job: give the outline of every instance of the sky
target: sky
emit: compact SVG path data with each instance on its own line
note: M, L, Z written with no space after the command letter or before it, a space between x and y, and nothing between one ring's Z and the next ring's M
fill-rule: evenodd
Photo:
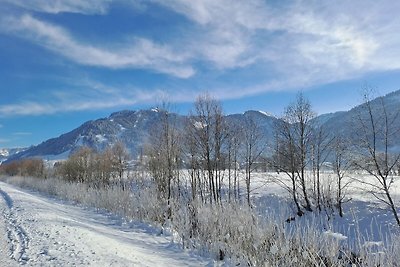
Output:
M250 109L266 111L280 117L286 105L293 102L299 90L310 100L315 111L319 114L349 109L361 103L361 92L364 87L372 87L381 95L400 89L400 1L354 0L323 1L313 0L304 1L230 0L89 0L85 1L71 0L0 0L0 147L24 147L37 144L78 127L85 121L108 116L112 112L127 109L134 110L154 107L165 101L172 103L175 111L184 114L190 110L197 96L207 93L221 101L226 114L240 113Z

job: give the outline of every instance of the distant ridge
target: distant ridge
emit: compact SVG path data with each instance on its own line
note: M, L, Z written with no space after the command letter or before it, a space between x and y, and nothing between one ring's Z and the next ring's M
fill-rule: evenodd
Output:
M31 157L39 157L45 159L62 159L67 157L72 152L83 146L87 146L100 151L113 144L118 141L122 141L133 156L138 155L144 144L147 142L150 132L156 124L160 123L163 115L165 111L155 108L150 109L133 111L131 110L124 110L112 113L109 117L86 122L77 128L69 132L43 142L39 145L18 151L18 153L0 154L0 158L7 161ZM339 133L346 138L353 139L357 138L358 134L354 126L354 121L358 114L363 112L361 104L348 111L344 111L320 115L313 119L314 124L322 126L329 134ZM265 135L266 141L272 143L274 138L274 129L275 122L279 119L263 111L249 110L242 114L233 114L225 116L228 122L233 123L241 124L246 117L250 117L258 123ZM400 90L382 96L390 115L400 108ZM174 113L170 113L169 117L175 120L179 128L183 126L187 116ZM391 150L400 150L400 131L397 137L398 143L392 145ZM379 99L371 100L371 104L373 108L378 108L380 104ZM396 127L400 130L400 117L392 127Z
M148 139L150 132L156 124L160 123L163 115L165 111L153 108L154 109L140 110L136 111L126 110L115 112L108 117L86 122L77 128L58 137L47 140L20 153L12 156L8 158L9 161L19 159L33 157L39 157L45 159L62 159L67 157L72 152L83 146L87 146L100 151L113 144L118 141L122 141L132 155L135 156L139 154L141 149ZM248 111L243 114L226 115L226 119L240 123L247 116L252 116L261 124L264 131L270 136L272 136L272 127L276 118L267 115L257 111ZM176 121L178 127L183 127L187 116L172 113L168 116Z

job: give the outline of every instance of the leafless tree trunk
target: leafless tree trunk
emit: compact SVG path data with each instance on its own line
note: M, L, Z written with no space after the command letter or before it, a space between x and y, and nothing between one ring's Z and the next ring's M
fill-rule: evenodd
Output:
M294 145L294 152L298 160L298 166L297 171L299 178L300 185L305 203L304 208L308 211L312 211L311 203L309 199L308 192L306 176L306 168L309 162L309 155L311 144L313 129L310 120L315 117L315 115L311 108L310 102L306 99L304 97L302 93L299 93L295 103L293 103L286 108L283 120L292 126L288 129L291 131L292 144Z
M116 174L119 184L124 191L125 189L125 184L123 180L124 173L126 172L128 168L128 164L130 157L130 156L124 145L121 141L118 141L111 147L113 171L117 173Z
M330 153L331 144L332 140L329 136L324 130L322 126L313 127L314 129L312 140L312 153L311 151L312 159L312 165L314 181L314 192L316 196L317 207L320 212L322 209L321 205L322 195L321 197L322 192L322 188L320 176L322 164L326 161Z
M171 115L169 111L160 109L161 123L152 130L150 138L150 143L147 149L147 153L149 156L149 166L161 197L167 200L168 206L172 197L172 184L173 182L177 183L179 168L179 160L181 157L181 146L179 145L180 137L174 118ZM177 193L175 197L180 197Z
M251 182L251 175L254 170L254 165L260 157L264 150L265 146L263 143L263 138L262 133L260 127L254 119L250 117L246 117L244 126L243 131L243 144L244 148L245 168L246 173L245 177L246 185L246 196L248 205L251 206L250 198Z
M185 131L186 132L184 140L184 145L186 156L188 160L188 170L190 177L190 183L192 199L194 201L197 197L198 193L201 197L201 201L204 202L203 195L203 189L202 184L200 178L200 164L199 157L197 149L197 144L195 144L195 138L191 135L192 131L192 126L187 123Z
M304 213L299 202L297 194L298 194L297 183L298 177L297 173L299 168L298 163L297 153L295 151L295 147L291 129L291 125L283 121L278 121L275 127L275 139L276 145L274 153L271 164L278 172L283 172L288 176L290 180L290 184L288 184L284 181L278 178L275 181L290 193L296 208L296 212L298 216L302 216Z
M222 185L224 177L225 164L225 160L223 156L223 148L227 141L228 133L228 128L222 110L222 106L219 104L213 107L215 119L214 122L215 123L213 131L214 133L214 155L215 173L216 195L216 199L221 202L222 198L221 191L222 189Z
M333 170L336 176L336 205L338 209L339 215L341 217L343 217L343 204L346 198L346 189L350 183L350 181L345 182L345 177L346 173L351 166L351 162L349 156L349 145L338 133L334 139L332 143L333 161Z
M238 159L239 149L241 144L242 136L242 129L238 124L233 124L228 126L227 150L228 158L227 157L228 167L228 200L230 203L232 199L232 195L236 201L238 196L237 193L237 178L238 164L239 166Z

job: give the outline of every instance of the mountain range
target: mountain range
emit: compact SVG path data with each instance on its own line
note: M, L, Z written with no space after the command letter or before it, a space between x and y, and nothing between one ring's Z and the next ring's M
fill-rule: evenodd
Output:
M102 150L118 141L122 141L130 153L134 156L140 154L142 149L155 125L159 124L162 120L164 111L156 108L151 109L132 111L126 110L113 113L108 117L86 122L77 128L69 132L43 142L40 144L26 149L12 150L0 150L0 161L8 160L7 161L31 157L38 157L50 160L67 158L70 153L83 146L87 146L98 150ZM357 138L358 134L357 130L354 126L354 120L359 116L366 117L364 103L348 111L344 111L320 115L314 118L313 122L321 126L329 133L338 133L351 139ZM264 134L265 138L270 140L274 140L274 125L279 119L265 112L259 111L248 111L242 114L233 114L225 116L227 121L238 124L242 123L246 117L250 117L259 124L261 130ZM400 89L382 97L375 99L370 102L373 110L379 107L383 99L388 113L392 115L400 108ZM174 113L168 115L176 120L178 127L183 127L186 116ZM400 144L392 143L392 149L398 150ZM400 123L397 119L393 127L400 129ZM400 140L400 132L398 137L397 140Z
M8 158L13 157L17 154L22 152L26 150L28 148L10 148L12 149L7 148L3 148L1 149L0 150L0 164L8 159Z

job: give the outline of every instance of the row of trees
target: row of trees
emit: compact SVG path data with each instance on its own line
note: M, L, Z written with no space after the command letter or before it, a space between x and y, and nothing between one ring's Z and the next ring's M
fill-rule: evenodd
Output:
M13 176L19 175L20 176L42 177L45 176L45 165L42 159L25 159L23 160L10 162L10 163L0 165L0 173L4 175Z
M336 207L340 216L343 216L343 203L350 200L347 195L347 189L350 183L354 181L361 183L366 191L370 193L377 199L388 206L394 217L396 222L400 227L398 209L393 199L393 187L396 177L396 169L399 165L400 153L389 148L396 143L396 137L400 129L397 129L399 116L399 110L387 110L383 96L374 101L370 100L370 94L366 93L364 97L364 102L358 109L355 116L346 127L353 127L356 133L355 137L345 138L341 135L339 129L329 132L312 119L316 117L308 100L301 94L298 95L296 102L287 107L282 119L275 128L276 136L276 148L271 162L276 169L285 173L290 178L291 184L279 181L291 194L299 217L306 211L313 211L313 206L309 196L312 194L315 208L320 211L327 208ZM335 176L333 184L329 184L327 189L321 181L321 168L328 160ZM349 170L359 170L373 177L372 181L364 177L360 179L355 176L349 177ZM312 185L307 184L311 181L306 176L306 170L312 170Z
M275 127L275 148L268 146L267 142L273 143L264 136L260 126L252 116L245 116L243 121L233 121L227 122L219 102L207 95L200 96L195 103L194 108L186 122L184 129L179 129L177 124L167 111L164 116L161 124L154 130L148 146L149 164L153 176L163 197L168 199L174 195L179 197L179 174L180 164L185 161L185 165L189 172L191 197L194 201L198 198L205 203L221 203L225 196L229 201L240 200L239 165L244 166L245 194L247 203L251 206L250 198L252 175L258 161L269 156L268 164L277 171L286 173L291 181L290 185L284 180L277 180L291 193L299 215L303 214L302 208L308 211L312 211L312 205L309 195L309 185L307 184L306 169L312 164L317 178L314 187L317 197L317 206L321 211L321 184L319 175L322 164L327 157L328 147L331 143L323 131L313 126L310 121L315 117L310 104L300 93L296 103L288 107L282 120L277 120ZM171 194L173 188L177 189L178 194ZM299 194L304 200L304 204L299 201ZM339 199L343 198L341 193Z
M353 155L349 154L351 150L356 144L344 139L338 132L328 133L325 128L313 119L317 116L312 110L310 102L300 93L295 102L287 107L282 118L277 124L275 128L275 147L272 158L270 162L277 171L285 173L290 182L278 178L277 182L285 188L290 194L296 209L297 215L302 216L305 211L313 211L314 208L320 211L336 207L340 216L343 216L343 203L347 201L346 190L350 184L350 180L346 178L346 174L354 165ZM335 177L331 182L321 181L321 171L328 162Z
M247 201L250 206L251 176L254 168L253 164L260 158L266 145L263 141L263 137L259 125L250 117L246 117L243 124L226 122L220 103L207 95L198 97L194 107L183 127L176 122L177 118L167 111L163 113L162 122L153 129L146 151L149 158L149 167L161 195L169 201L172 196L178 198L185 194L189 193L192 200L199 200L203 202L212 204L221 203L226 197L229 202L239 200L240 196L239 175L239 163L244 163L245 172L246 194ZM189 173L189 180L180 181L180 170L184 164ZM181 189L183 182L188 183L189 191Z
M162 123L153 130L146 150L149 158L150 171L159 189L160 196L169 202L171 198L179 198L186 192L190 192L190 199L212 204L222 204L226 199L228 202L241 200L238 165L243 165L245 176L245 199L251 207L251 188L252 174L258 160L268 158L269 166L279 172L286 174L287 180L278 176L274 179L289 192L293 201L297 215L302 216L305 211L337 210L339 215L343 216L343 203L350 200L346 192L350 182L355 180L348 177L349 169L362 170L375 178L373 182L362 179L357 179L370 187L370 192L378 199L389 206L398 224L400 225L396 206L393 200L391 189L395 179L393 172L399 162L399 155L389 150L396 129L391 126L398 117L388 113L384 101L380 99L379 105L372 105L367 96L364 103L359 110L358 117L352 119L352 126L357 127L358 137L346 140L339 132L328 132L314 119L316 115L312 110L310 102L300 93L295 101L286 108L283 116L275 125L275 140L267 140L256 120L249 116L239 123L228 123L219 102L207 95L199 96L183 129L172 114L165 111ZM334 179L327 187L325 181L321 181L321 170L328 161L334 174ZM184 164L189 173L190 180L181 181L179 171ZM187 190L181 190L184 182L189 182ZM274 143L274 147L266 145Z
M84 147L72 154L66 161L58 162L55 166L55 175L61 177L68 181L88 184L95 187L107 186L111 183L109 182L118 183L125 188L125 177L129 162L129 154L123 144L118 141L116 144L102 152L97 152L90 148Z

